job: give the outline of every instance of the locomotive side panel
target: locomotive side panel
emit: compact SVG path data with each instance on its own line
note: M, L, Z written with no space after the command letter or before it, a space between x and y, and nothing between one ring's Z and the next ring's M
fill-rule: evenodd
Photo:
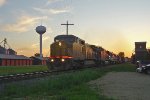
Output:
M105 50L104 50L100 52L101 60L101 61L105 61L106 59L106 55L107 55Z
M91 47L89 46L91 45L86 44L85 47L85 57L86 55L85 59L95 59L94 53L95 53Z
M92 56L93 54L93 58L96 62L100 62L101 58L101 55L100 54L102 50L102 48L94 45L90 45L90 47L91 47L93 51L91 52L93 52Z
M106 61L109 59L109 55L108 55L106 50L102 50L100 53L101 61L102 65L108 64L110 62Z
M85 58L85 50L84 45L80 44L75 42L74 44L73 42L73 59L76 60L84 60Z
M91 46L92 45L86 44L85 45L85 56L84 65L88 66L86 67L96 65L96 61L95 63L96 59L96 54L95 56L96 53Z

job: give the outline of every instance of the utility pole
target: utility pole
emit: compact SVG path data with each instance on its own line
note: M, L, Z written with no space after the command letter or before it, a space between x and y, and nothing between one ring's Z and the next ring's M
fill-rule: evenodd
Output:
M67 20L67 23L65 24L60 24L62 25L66 25L66 33L68 36L68 26L71 25L75 25L73 24L69 24Z

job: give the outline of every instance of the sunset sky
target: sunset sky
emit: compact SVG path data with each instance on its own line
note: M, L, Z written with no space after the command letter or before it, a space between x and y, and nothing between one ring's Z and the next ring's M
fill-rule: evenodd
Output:
M147 41L147 48L150 48L150 0L0 0L0 42L6 37L11 48L17 51L19 55L33 56L35 53L39 52L39 35L35 31L36 26L41 25L41 24L47 27L47 32L43 36L43 56L49 56L49 48L51 43L52 43L55 36L66 33L66 27L61 25L62 23L66 23L67 19L71 25L73 22L74 26L69 26L69 33L77 36L86 41L86 43L98 45L108 50L118 54L121 51L125 52L125 56L130 57L134 49L134 42Z

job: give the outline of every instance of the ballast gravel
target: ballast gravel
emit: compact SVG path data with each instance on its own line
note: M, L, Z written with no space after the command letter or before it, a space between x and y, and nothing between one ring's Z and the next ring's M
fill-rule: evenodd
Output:
M89 82L90 87L95 90L99 92L99 94L106 96L109 98L111 98L119 100L150 100L150 75L143 74L134 72L111 72L100 78L99 79Z

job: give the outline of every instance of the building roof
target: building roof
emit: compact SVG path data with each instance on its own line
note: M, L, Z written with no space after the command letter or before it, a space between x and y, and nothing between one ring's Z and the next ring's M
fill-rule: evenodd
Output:
M0 59L20 59L25 60L29 60L31 59L23 55L12 55L0 54Z
M143 42L135 42L135 44L140 44L143 43L141 44L145 43L144 44L148 42L145 41L141 41Z

